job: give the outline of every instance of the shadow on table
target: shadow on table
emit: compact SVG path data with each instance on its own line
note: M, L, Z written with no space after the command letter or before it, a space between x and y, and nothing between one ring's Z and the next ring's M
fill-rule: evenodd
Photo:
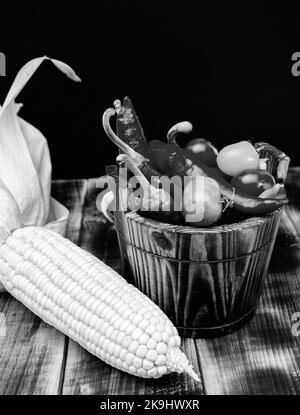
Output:
M292 375L294 372L287 369L282 366L272 367L250 369L245 371L239 378L239 384L241 388L241 392L236 391L236 394L257 395L298 395L300 392L299 376L299 374ZM243 390L243 385L247 385L246 390Z
M298 239L296 240L293 235L289 235L279 230L277 237L274 247L269 267L269 272L288 272L294 270L300 266L300 258L299 251L300 243Z

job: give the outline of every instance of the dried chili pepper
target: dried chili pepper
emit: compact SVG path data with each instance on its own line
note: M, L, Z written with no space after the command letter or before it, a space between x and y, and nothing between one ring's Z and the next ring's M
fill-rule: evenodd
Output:
M132 160L131 166L135 166L136 168L140 169L141 173L155 188L160 189L164 188L164 186L160 179L161 173L153 168L149 163L149 160L129 146L128 144L115 134L110 125L110 119L116 112L113 108L109 108L104 112L102 122L103 120L103 126L106 133L113 143L117 145L121 151L123 153L127 156L129 161ZM177 197L175 205L172 195L173 191L170 188L170 211L159 211L159 219L158 217L157 212L149 212L152 218L174 224L178 224L182 222L181 206L179 206L178 199ZM168 193L165 189L164 192Z
M123 100L123 103L118 99L114 101L114 106L117 113L116 130L117 136L126 143L134 150L149 160L151 166L151 156L149 147L144 132L134 108L130 99L127 95Z

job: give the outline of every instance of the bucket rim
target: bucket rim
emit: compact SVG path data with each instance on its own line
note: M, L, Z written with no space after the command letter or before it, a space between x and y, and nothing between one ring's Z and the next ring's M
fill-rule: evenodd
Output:
M196 227L181 225L174 225L153 219L149 218L145 218L136 211L125 212L125 215L128 219L137 223L141 223L149 226L155 229L160 231L165 230L169 232L177 233L196 234L205 234L228 233L243 230L260 226L273 219L281 214L283 208L280 208L275 211L269 214L262 216L254 216L241 221L229 224L224 224L215 226L211 226L206 228L202 227Z

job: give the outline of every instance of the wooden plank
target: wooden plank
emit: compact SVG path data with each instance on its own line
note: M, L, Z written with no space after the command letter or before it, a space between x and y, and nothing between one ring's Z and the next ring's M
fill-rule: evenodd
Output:
M61 370L63 364L64 346L65 336L43 322L20 303L14 299L7 293L0 294L0 311L3 317L1 320L2 330L4 325L6 336L0 336L0 395L39 394L58 394Z
M291 330L293 313L300 312L300 298L298 294L300 290L300 246L299 242L300 234L300 206L293 197L294 193L290 191L291 203L284 213L281 225L271 261L268 277L265 285L263 295L256 314L252 321L239 331L222 338L207 340L196 340L202 370L204 386L207 394L300 394L300 337L294 337ZM295 187L298 193L300 178L299 170L297 175L293 174L293 178L297 183Z
M145 380L127 374L111 367L89 353L73 341L70 341L67 357L65 375L62 394L107 394L111 395L116 394L176 394L195 393L200 394L203 392L201 384L197 384L185 375L172 374L156 380ZM121 271L121 263L116 234L113 226L109 224L102 214L97 210L95 202L99 189L96 189L95 180L89 180L85 208L81 238L81 246L93 253L119 272ZM184 349L195 368L199 375L198 360L196 350L193 340L187 339L184 343Z
M65 354L65 349L67 344L66 337L57 330L43 322L20 303L12 298L8 293L2 293L0 298L0 395L9 394L59 394L63 373ZM53 183L53 195L71 210L70 223L67 235L76 241L81 222L81 208L87 181L81 180L67 182L63 181Z
M52 195L56 199L70 210L70 215L68 223L67 232L67 237L75 243L78 244L80 235L81 224L83 215L83 208L85 196L87 189L87 180L81 179L76 179L71 181L59 180L53 181L52 186Z

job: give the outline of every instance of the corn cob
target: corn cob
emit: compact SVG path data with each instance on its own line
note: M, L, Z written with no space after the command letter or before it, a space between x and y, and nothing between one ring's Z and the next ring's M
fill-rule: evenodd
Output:
M8 236L5 242L0 245L0 281L11 294L47 323L54 326L102 360L114 367L134 375L146 378L157 378L170 372L187 373L199 382L198 377L189 364L186 356L180 349L180 338L176 329L164 313L147 297L101 261L57 233L45 228L31 226L17 229Z

